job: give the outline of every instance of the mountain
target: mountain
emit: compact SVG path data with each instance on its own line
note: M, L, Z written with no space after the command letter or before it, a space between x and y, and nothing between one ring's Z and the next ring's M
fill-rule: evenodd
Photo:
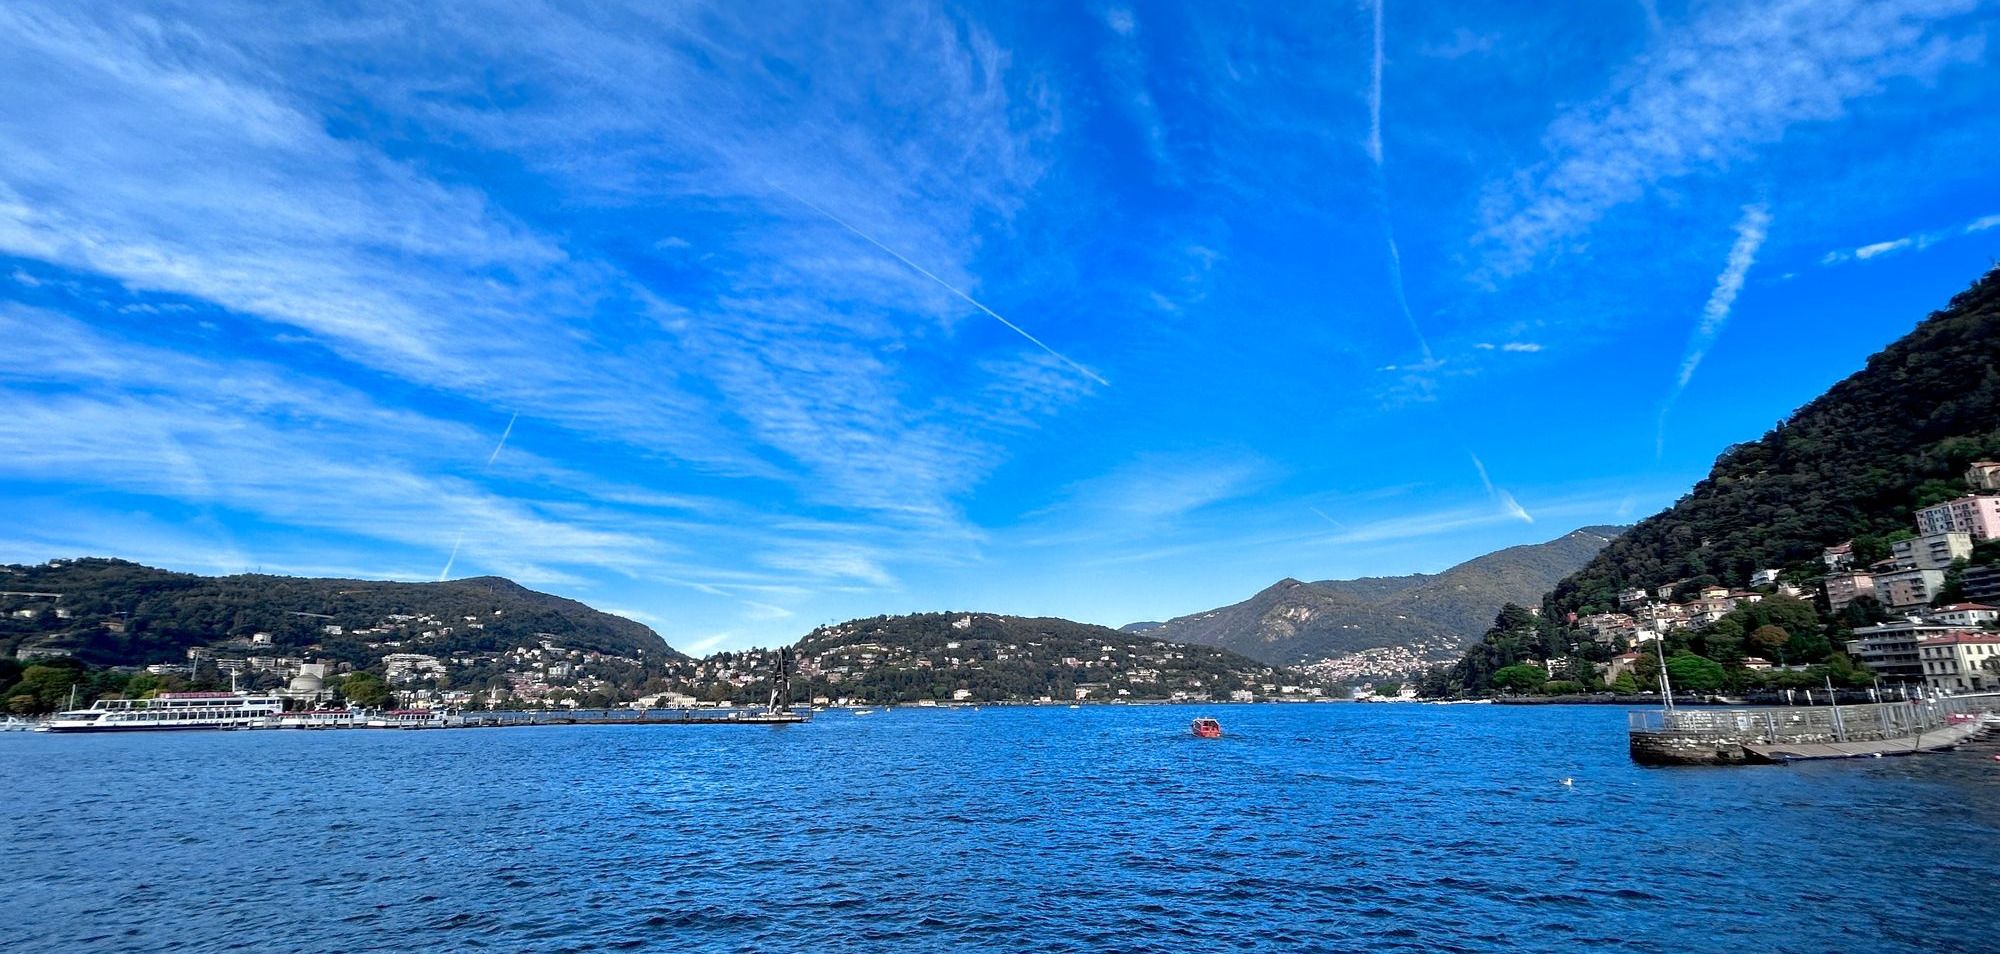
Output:
M1886 554L1887 538L1913 531L1912 510L1966 493L1962 476L1970 462L2000 457L2000 270L1996 268L1818 398L1802 407L1760 439L1725 449L1705 478L1668 510L1644 520L1555 587L1546 600L1547 616L1614 607L1620 590L1630 586L1722 584L1741 587L1756 568L1780 568L1813 575L1822 548L1852 539L1863 561Z
M161 570L122 560L90 558L0 568L0 655L61 652L95 665L134 665L184 661L188 648L248 641L254 633L270 634L268 654L281 655L310 651L316 658L372 665L383 650L443 655L534 647L547 640L575 649L632 658L681 659L651 628L571 600L530 590L503 578L483 577L435 583L407 583L252 574L212 577Z
M955 698L978 702L1088 699L1169 699L1178 694L1226 699L1234 690L1249 690L1266 697L1263 685L1300 684L1303 675L1269 666L1233 652L1210 647L1178 644L1099 626L1052 618L1029 618L981 613L931 613L856 620L814 630L797 643L798 672L818 694L879 702L950 701Z
M1221 647L1275 665L1301 664L1366 651L1402 647L1418 662L1451 654L1478 637L1503 603L1532 601L1556 582L1583 565L1622 531L1616 527L1586 527L1541 544L1516 546L1478 557L1436 574L1306 582L1284 579L1241 603L1170 620L1143 633L1157 638Z

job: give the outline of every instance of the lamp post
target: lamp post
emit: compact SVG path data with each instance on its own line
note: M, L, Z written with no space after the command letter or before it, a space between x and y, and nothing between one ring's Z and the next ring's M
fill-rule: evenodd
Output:
M1664 703L1664 708L1669 711L1674 708L1670 680L1664 654L1664 638L1663 634L1655 638L1656 653L1660 664L1659 675Z

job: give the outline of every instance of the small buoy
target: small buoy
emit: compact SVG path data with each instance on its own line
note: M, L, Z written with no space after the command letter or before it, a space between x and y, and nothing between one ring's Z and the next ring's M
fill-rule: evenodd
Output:
M1570 777L1565 777L1561 780L1561 784L1565 786L1573 786L1573 779Z
M1882 757L1882 753L1876 752L1878 753L1871 753L1871 757L1876 758Z

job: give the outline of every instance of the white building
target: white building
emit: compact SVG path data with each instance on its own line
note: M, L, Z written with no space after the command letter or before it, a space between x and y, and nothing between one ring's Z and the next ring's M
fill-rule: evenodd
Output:
M407 653L386 654L382 659L387 676L392 679L404 676L418 676L425 673L444 673L445 665L435 657L427 655Z
M1918 651L1926 682L1933 688L1954 692L1988 691L2000 686L2000 674L1986 668L1985 663L2000 656L2000 634L1960 632L1926 639L1919 643Z
M1892 556L1898 566L1940 570L1948 568L1954 560L1968 558L1972 555L1973 543L1970 533L1959 531L1943 531L1898 541L1892 544Z
M1775 584L1778 580L1781 570L1776 568L1757 569L1752 573L1749 580L1749 587L1756 587Z
M1925 617L1947 625L1969 629L1976 628L1984 623L2000 621L2000 608L1977 603L1961 603L1950 605L1925 613Z

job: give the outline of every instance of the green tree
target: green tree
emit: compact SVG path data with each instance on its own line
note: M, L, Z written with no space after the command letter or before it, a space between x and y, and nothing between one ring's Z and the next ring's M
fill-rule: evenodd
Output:
M1385 681L1374 684L1373 691L1377 696L1396 696L1403 687L1401 682L1395 681Z
M1524 693L1538 691L1547 680L1547 673L1542 667L1527 663L1519 663L1501 668L1493 674L1492 681L1493 686L1504 691L1520 692Z
M1632 671L1622 671L1610 684L1610 688L1613 692L1623 695L1632 694L1638 692L1638 686Z
M1724 685L1725 673L1723 666L1713 660L1691 653L1682 652L1670 657L1667 663L1668 676L1675 691L1712 692Z
M1640 650L1640 654L1633 667L1633 676L1636 683L1648 691L1658 690L1660 663L1655 650L1650 645Z
M1869 595L1862 595L1856 597L1843 607L1838 615L1839 622L1850 628L1855 628L1873 625L1887 620L1891 617L1886 607L1876 597Z
M80 669L37 664L24 667L18 684L10 691L10 706L13 698L25 697L30 700L28 711L36 713L50 712L66 706L73 686L87 686L87 680Z
M391 696L391 690L387 683L379 677L369 672L362 671L349 674L340 682L339 689L342 696L350 703L370 708L377 708L387 703Z

